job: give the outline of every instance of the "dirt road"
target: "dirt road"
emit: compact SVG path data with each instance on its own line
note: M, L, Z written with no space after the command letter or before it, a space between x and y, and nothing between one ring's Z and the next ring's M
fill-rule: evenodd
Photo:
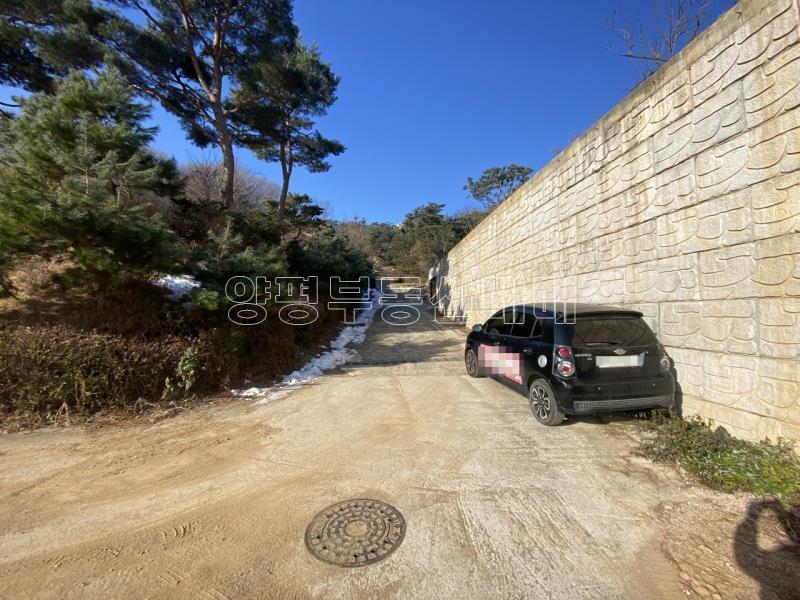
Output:
M359 350L366 363L346 368L269 404L255 405L253 400L232 399L150 425L58 429L0 436L0 597L5 598L566 598L785 597L794 564L783 554L776 524L765 515L756 533L746 516L749 498L710 492L635 456L634 427L628 422L584 418L551 429L537 425L524 399L493 380L467 378L462 364L463 331L437 325L427 316L412 327L396 328L376 321ZM404 541L390 557L370 566L348 569L320 562L304 546L305 527L320 510L340 500L366 497L385 501L403 512L407 526Z

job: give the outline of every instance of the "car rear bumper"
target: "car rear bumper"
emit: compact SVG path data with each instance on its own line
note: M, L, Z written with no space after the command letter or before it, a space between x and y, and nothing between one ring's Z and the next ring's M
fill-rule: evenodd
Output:
M657 396L653 397L607 400L585 401L577 401L573 402L573 410L575 414L590 414L602 412L622 411L655 408L668 408L672 407L674 400L673 396Z
M608 383L600 385L584 385L571 381L563 381L553 382L556 399L560 409L567 414L590 414L606 412L636 410L654 408L673 408L675 385L671 374L653 379Z

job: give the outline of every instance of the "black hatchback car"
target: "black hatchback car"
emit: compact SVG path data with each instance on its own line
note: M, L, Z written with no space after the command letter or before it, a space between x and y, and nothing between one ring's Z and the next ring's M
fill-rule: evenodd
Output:
M497 312L484 325L475 325L466 340L465 361L467 372L472 377L493 376L527 396L535 418L544 425L559 425L567 415L592 414L603 412L673 407L675 386L670 359L639 311L602 305L573 303L559 306L530 304L507 307Z

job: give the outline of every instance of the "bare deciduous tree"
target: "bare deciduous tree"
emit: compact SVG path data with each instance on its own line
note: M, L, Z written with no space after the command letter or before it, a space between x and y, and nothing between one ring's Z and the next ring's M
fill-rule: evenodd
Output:
M454 214L452 218L455 231L462 237L466 235L476 227L479 223L485 219L488 213L484 210L469 208L465 208Z
M715 0L649 0L645 2L637 2L632 16L626 17L622 1L606 23L609 30L617 39L609 45L609 51L623 57L642 61L644 65L644 78L653 73L699 34L705 26L705 19ZM649 15L643 15L645 7L649 7Z
M190 160L189 164L182 167L181 171L185 179L185 194L188 199L194 202L206 204L215 202L219 197L219 190L225 176L223 164L208 158ZM236 169L233 182L233 202L232 207L247 210L251 210L263 206L268 198L277 198L280 192L280 186L276 183L269 180L241 166Z
M372 248L370 243L369 226L363 218L354 218L351 220L336 222L336 229L347 237L350 242L357 248L366 254L371 256Z

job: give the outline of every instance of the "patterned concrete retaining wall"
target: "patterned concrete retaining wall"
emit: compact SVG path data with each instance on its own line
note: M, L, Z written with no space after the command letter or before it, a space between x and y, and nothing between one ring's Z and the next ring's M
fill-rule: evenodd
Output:
M746 439L785 438L800 441L800 77L799 8L797 0L742 0L682 52L641 85L506 200L448 254L432 273L442 285L446 314L466 316L469 323L480 322L499 307L519 302L561 299L633 306L643 311L676 363L684 413L699 413Z

